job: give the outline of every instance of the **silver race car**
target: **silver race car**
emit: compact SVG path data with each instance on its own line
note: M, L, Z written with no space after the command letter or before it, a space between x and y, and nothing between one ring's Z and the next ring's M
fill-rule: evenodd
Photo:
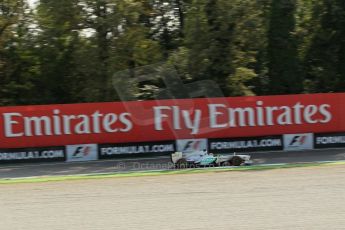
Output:
M175 167L178 168L201 167L206 166L232 166L251 165L252 161L250 160L251 156L249 155L238 155L234 154L228 155L215 155L204 150L205 151L185 152L187 153L180 152L176 152L171 155L171 160Z

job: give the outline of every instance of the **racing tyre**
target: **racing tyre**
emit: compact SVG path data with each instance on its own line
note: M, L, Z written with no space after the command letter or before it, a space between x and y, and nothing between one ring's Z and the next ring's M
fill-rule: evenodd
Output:
M235 156L231 159L231 164L234 166L239 166L243 163L243 159L239 158L241 157Z
M188 167L188 163L187 163L186 159L182 159L184 158L180 159L176 162L176 165L175 163L176 168L180 169L184 169Z
M219 165L224 167L227 166L231 166L232 164L232 162L230 161L227 161L223 162Z

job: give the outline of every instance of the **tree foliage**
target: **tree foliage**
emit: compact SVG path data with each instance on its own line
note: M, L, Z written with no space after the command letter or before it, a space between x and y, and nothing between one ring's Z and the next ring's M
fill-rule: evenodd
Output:
M342 0L212 0L41 0L33 7L29 7L26 0L0 0L0 105L6 105L111 101L121 99L111 83L118 71L129 70L125 80L133 84L130 93L138 99L151 99L167 86L159 75L147 80L134 81L139 77L137 70L153 64L175 68L183 84L187 84L205 80L212 80L218 84L226 96L259 95L322 92L341 92L345 86L345 6Z
M311 39L311 43L305 60L306 70L306 78L307 84L306 89L310 92L342 92L345 86L345 6L344 1L338 0L333 1L323 0L321 4L315 6L315 11L320 13L318 14L312 15L320 22L316 30Z
M269 76L269 93L278 94L301 93L303 90L303 83L301 75L297 49L296 28L296 21L295 17L296 11L296 0L272 0L270 12L268 35L268 49L267 49Z

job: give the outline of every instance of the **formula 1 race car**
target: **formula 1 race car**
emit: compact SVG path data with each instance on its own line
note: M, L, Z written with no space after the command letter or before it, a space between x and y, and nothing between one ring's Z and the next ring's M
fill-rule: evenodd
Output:
M188 153L176 152L171 155L171 160L173 164L174 164L176 168L188 168L192 167L213 166L217 167L220 166L232 166L251 165L252 161L250 160L251 156L249 155L238 155L234 154L230 155L214 155L205 150L203 151L190 152Z

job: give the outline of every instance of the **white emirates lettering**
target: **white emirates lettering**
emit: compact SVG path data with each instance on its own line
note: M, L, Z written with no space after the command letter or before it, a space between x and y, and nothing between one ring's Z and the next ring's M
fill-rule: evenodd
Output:
M40 136L52 136L76 134L86 134L106 132L108 133L123 132L129 132L133 127L131 119L131 114L127 113L116 114L112 113L103 114L97 111L90 115L83 114L71 115L61 114L60 110L57 109L53 111L52 116L34 116L30 117L24 116L20 113L3 113L4 127L4 131L5 137Z

